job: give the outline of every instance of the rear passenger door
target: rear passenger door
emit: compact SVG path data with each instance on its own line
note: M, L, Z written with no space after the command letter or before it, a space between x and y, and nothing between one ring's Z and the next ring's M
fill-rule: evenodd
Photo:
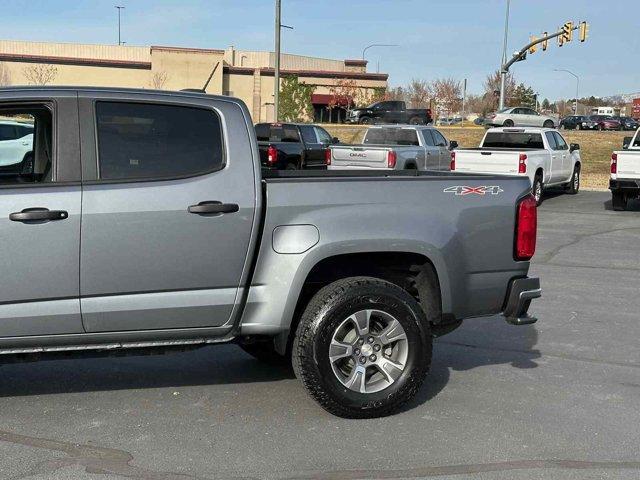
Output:
M434 138L438 152L440 164L440 170L450 170L450 165L451 155L448 146L449 146L448 142L442 134L436 129L432 129L431 131L434 137Z
M301 135L304 143L304 158L302 164L302 168L316 168L324 166L324 155L325 147L318 139L314 127L310 125L301 125L300 128Z
M80 311L79 292L79 260L81 211L80 158L78 136L78 111L75 91L56 91L35 90L28 92L3 93L0 103L0 117L33 125L35 134L25 138L29 145L5 152L0 170L0 263L3 272L0 293L0 337L14 337L71 334L83 333Z
M230 101L182 97L188 105L172 105L165 97L86 92L80 99L83 163L82 231L80 280L83 325L88 332L138 331L223 326L230 321L241 292L239 288L246 267L257 198L249 131L238 105Z

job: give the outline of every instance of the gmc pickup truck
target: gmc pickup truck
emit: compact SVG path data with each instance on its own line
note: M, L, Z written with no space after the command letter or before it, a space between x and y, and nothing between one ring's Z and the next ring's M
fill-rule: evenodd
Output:
M334 170L365 169L400 170L432 170L450 171L451 150L457 147L457 142L448 140L436 128L424 126L377 126L368 128L365 134L362 145L355 145L333 146L328 149L326 156L327 169Z
M495 128L487 130L478 148L466 149L457 149L452 153L451 170L469 173L486 173L506 175L517 175L526 177L531 181L533 195L537 203L541 202L544 188L561 185L568 194L577 194L580 187L581 161L579 144L569 145L558 131L553 129L530 127L532 128Z
M236 342L253 356L266 361L289 361L310 395L329 412L346 417L373 417L391 413L417 393L430 367L433 337L454 330L464 319L483 316L502 317L515 326L536 321L527 313L531 300L541 295L539 280L527 276L536 241L536 208L527 178L417 172L263 171L249 111L239 99L198 93L63 87L0 88L0 115L31 115L34 119L34 159L30 172L2 179L0 193L3 279L0 294L0 361L24 361L80 355L102 355L191 349L224 342Z
M339 143L339 138L331 137L325 129L316 125L289 123L260 123L255 126L262 167L267 169L290 170L309 168L325 168L325 157L327 149L330 145Z
M627 201L640 197L640 129L638 129L633 137L625 137L623 143L623 150L612 153L611 162L610 189L612 193L612 208L619 211L627 209Z
M345 120L346 123L370 124L379 123L396 123L418 125L422 124L426 125L432 123L432 113L430 109L407 109L405 101L381 101L364 108L358 108L350 110Z

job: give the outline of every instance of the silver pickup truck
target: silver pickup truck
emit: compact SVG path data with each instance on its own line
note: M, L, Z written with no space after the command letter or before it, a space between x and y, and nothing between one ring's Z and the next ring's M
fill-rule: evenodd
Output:
M295 372L313 398L332 414L348 417L372 417L390 413L417 393L430 367L433 336L448 333L469 317L499 316L516 325L535 322L527 312L531 300L541 295L539 280L527 276L536 241L536 210L527 178L420 172L261 172L257 142L249 111L240 100L197 93L85 88L0 88L0 115L28 118L34 123L33 161L16 174L0 177L0 206L3 277L0 293L0 362L40 360L70 356L168 352L233 341L260 360L292 362Z
M366 131L361 145L342 145L330 146L326 153L326 161L328 170L354 170L367 169L390 170L418 170L449 171L451 162L451 150L457 147L457 142L447 140L443 134L431 126L394 125L371 127Z

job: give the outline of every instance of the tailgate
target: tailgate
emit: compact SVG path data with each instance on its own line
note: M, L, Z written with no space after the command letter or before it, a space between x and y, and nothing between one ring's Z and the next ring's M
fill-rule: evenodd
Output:
M387 155L391 148L381 147L356 147L339 146L335 147L331 147L331 163L330 168L366 168L387 169Z
M493 150L489 151L455 150L455 171L460 172L466 172L496 174L503 174L507 175L518 174L520 152L511 151L505 152Z
M634 151L626 150L615 152L617 155L617 177L624 179L640 179L640 151Z

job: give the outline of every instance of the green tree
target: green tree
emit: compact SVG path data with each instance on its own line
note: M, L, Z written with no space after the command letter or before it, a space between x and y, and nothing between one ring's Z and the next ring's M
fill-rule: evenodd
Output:
M535 108L535 93L533 88L529 87L523 83L519 83L514 89L513 94L509 100L509 106L527 106Z
M313 117L313 107L311 101L311 97L316 87L300 82L297 76L285 76L281 82L280 89L279 120L291 122L301 122L309 119Z
M543 110L549 110L551 105L549 100L546 98L544 98L541 105Z

